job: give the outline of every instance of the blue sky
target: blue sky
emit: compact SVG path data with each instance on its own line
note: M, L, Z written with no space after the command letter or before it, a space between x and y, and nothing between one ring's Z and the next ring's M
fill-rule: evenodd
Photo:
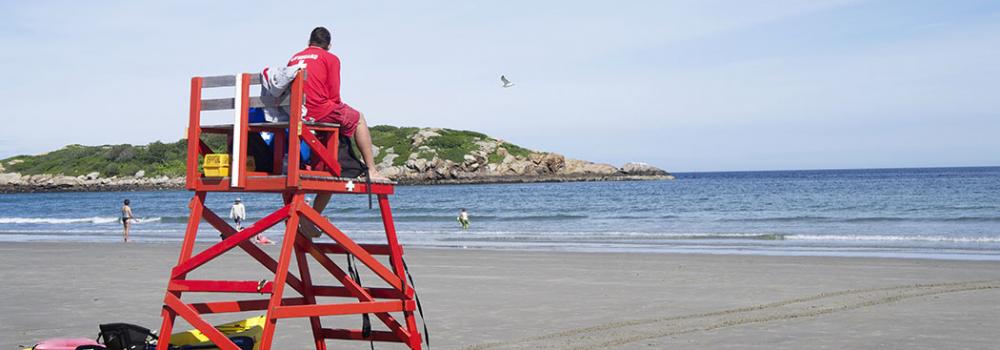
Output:
M817 0L813 1L641 1L619 2L566 1L366 2L173 2L25 1L0 3L0 61L5 70L0 92L4 112L0 157L44 152L69 144L143 143L181 139L186 124L189 77L259 71L264 66L283 64L291 54L303 48L312 27L322 25L334 30L333 51L343 59L343 96L374 124L445 127L481 131L527 147L618 165L630 161L645 161L671 171L845 168L1000 165L1000 1L873 1ZM498 75L505 74L518 84L511 89L499 89ZM224 121L228 115L207 114L208 121Z

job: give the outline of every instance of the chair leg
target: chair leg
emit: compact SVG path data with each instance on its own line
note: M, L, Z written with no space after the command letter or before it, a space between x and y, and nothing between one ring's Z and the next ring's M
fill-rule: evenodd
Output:
M317 304L313 290L313 286L307 260L304 251L297 247L295 250L297 264L299 269L303 290L303 297L306 304L312 305ZM310 322L313 334L314 342L317 350L326 350L325 339L322 334L322 325L319 317L310 317Z
M205 207L206 192L196 192L189 204L191 211L186 228L184 239L178 261L178 265L189 259L192 255L197 234L198 229L202 218ZM163 319L159 333L160 336L157 345L157 350L167 350L169 345L170 338L176 318L177 314L167 306L165 304L162 309L162 319ZM181 292L167 292L178 298L181 298ZM182 280L187 276L180 276L177 280Z
M289 270L290 262L296 238L301 214L298 211L299 206L304 205L304 193L297 193L291 196L290 202L291 204L289 216L286 222L286 227L284 235L275 278L266 318L267 318L263 332L261 337L260 350L270 350L273 341L277 318L275 316L275 311L281 304Z
M387 195L378 195L378 201L383 224L386 234L387 243L390 248L390 263L393 270L400 280L405 291L404 300L413 300L415 292L407 282L406 269L402 262L402 256L403 252L398 240ZM403 313L407 328L410 334L410 338L408 344L411 349L420 349L421 345L421 336L417 328L414 312L410 311L404 311Z

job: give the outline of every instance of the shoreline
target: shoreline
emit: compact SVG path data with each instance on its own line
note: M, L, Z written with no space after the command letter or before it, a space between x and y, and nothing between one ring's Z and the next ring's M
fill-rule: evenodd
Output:
M0 194L30 193L73 192L117 192L186 190L183 178L156 178L152 179L134 178L108 179L103 177L93 180L71 181L52 181L52 175L45 175L45 181L37 183L6 183L0 184ZM582 182L644 181L653 181L674 180L675 176L669 175L588 175L584 176L501 176L478 178L469 178L426 180L403 179L397 182L397 186L459 185L545 183ZM77 178L65 177L71 179Z
M902 251L856 252L848 250L840 251L811 251L788 249L733 249L647 248L643 249L633 248L588 247L564 246L511 246L507 247L497 246L480 246L432 244L410 244L400 243L407 249L438 251L479 251L500 253L505 252L519 253L592 254L598 255L609 254L672 255L767 257L784 258L822 258L845 259L873 259L968 262L1000 262L1000 255L947 252L937 252L919 253ZM0 246L7 244L51 244L55 245L70 244L116 246L147 245L160 246L179 246L182 240L144 240L133 236L132 241L127 244L120 241L67 240L51 241L41 240L13 241L0 241ZM196 244L207 245L213 243L215 238L201 237ZM20 234L27 235L38 233L7 233L14 235ZM280 246L280 240L276 240L276 245Z
M992 348L996 343L991 334L1000 324L1000 262L818 257L724 256L720 255L540 252L406 248L405 254L424 306L434 348L466 350L544 348L564 349L703 348L791 349L808 348L866 348L874 346L891 349L936 348ZM0 277L7 283L0 293L0 347L12 348L50 337L93 336L99 323L126 322L157 329L166 278L177 257L179 245L158 244L112 245L97 243L0 243ZM195 278L263 279L267 272L238 250L205 267ZM308 348L308 321L295 319L281 321L275 346L279 348ZM360 317L331 317L338 326L359 327ZM365 342L330 342L330 347L368 349ZM249 314L211 317L211 322L232 320ZM364 270L364 281L372 284L377 279ZM267 246L264 251L276 255L278 246ZM208 246L199 243L198 252Z

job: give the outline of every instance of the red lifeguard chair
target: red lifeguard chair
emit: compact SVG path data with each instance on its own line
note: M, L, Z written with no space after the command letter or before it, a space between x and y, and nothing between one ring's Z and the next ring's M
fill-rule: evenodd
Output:
M250 97L250 86L260 84L260 74L248 74L208 77L194 77L191 81L190 119L187 134L188 145L186 187L195 193L189 205L191 211L177 265L171 271L162 311L163 318L157 350L167 350L175 319L178 315L203 333L221 350L240 350L233 342L203 319L201 315L262 310L266 311L266 322L259 343L259 350L271 350L277 321L287 318L309 318L316 350L326 350L326 339L400 342L412 349L421 349L421 335L418 331L414 312L417 308L413 286L408 284L402 246L398 243L388 199L395 189L392 182L366 183L340 177L340 166L331 151L338 150L338 125L301 121L305 73L300 71L291 87L290 97L283 103L290 108L290 121L285 123L248 123L248 107L263 107L259 98ZM376 195L386 235L386 244L358 244L315 209L305 202L305 196L310 193L319 195L338 194L370 194ZM285 205L240 231L235 229L204 204L208 192L259 192L280 194ZM187 279L188 274L233 248L240 248L275 275L272 280L254 281ZM199 157L215 152L201 139L203 133L228 134L231 171L226 177L206 177L199 170ZM248 133L266 131L274 134L273 169L267 172L245 170ZM373 314L388 330L337 329L324 327L320 317L351 314ZM388 287L364 287L330 258L329 254L348 254L372 271ZM283 221L285 228L277 260L251 242L250 238ZM182 294L191 292L269 294L270 298L242 300L187 303L181 300ZM221 233L221 241L196 254L194 248L199 225L203 220ZM201 125L202 110L234 110L234 125ZM341 285L314 285L309 267L311 259L338 281ZM235 88L235 98L202 99L203 88ZM300 229L300 223L310 223L335 243L316 242ZM312 150L313 160L309 169L302 169L298 155L301 140ZM351 298L352 302L320 303L319 297ZM298 267L298 276L289 271L293 257ZM377 259L376 255L387 255L389 267ZM287 144L287 169L282 165L285 149ZM287 293L286 286L299 295Z

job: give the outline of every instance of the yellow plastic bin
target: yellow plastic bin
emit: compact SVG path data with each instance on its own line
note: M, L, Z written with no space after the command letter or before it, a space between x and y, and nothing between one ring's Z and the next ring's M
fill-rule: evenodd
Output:
M209 154L204 157L203 166L203 174L207 177L225 177L229 176L230 170L230 156L227 154Z

